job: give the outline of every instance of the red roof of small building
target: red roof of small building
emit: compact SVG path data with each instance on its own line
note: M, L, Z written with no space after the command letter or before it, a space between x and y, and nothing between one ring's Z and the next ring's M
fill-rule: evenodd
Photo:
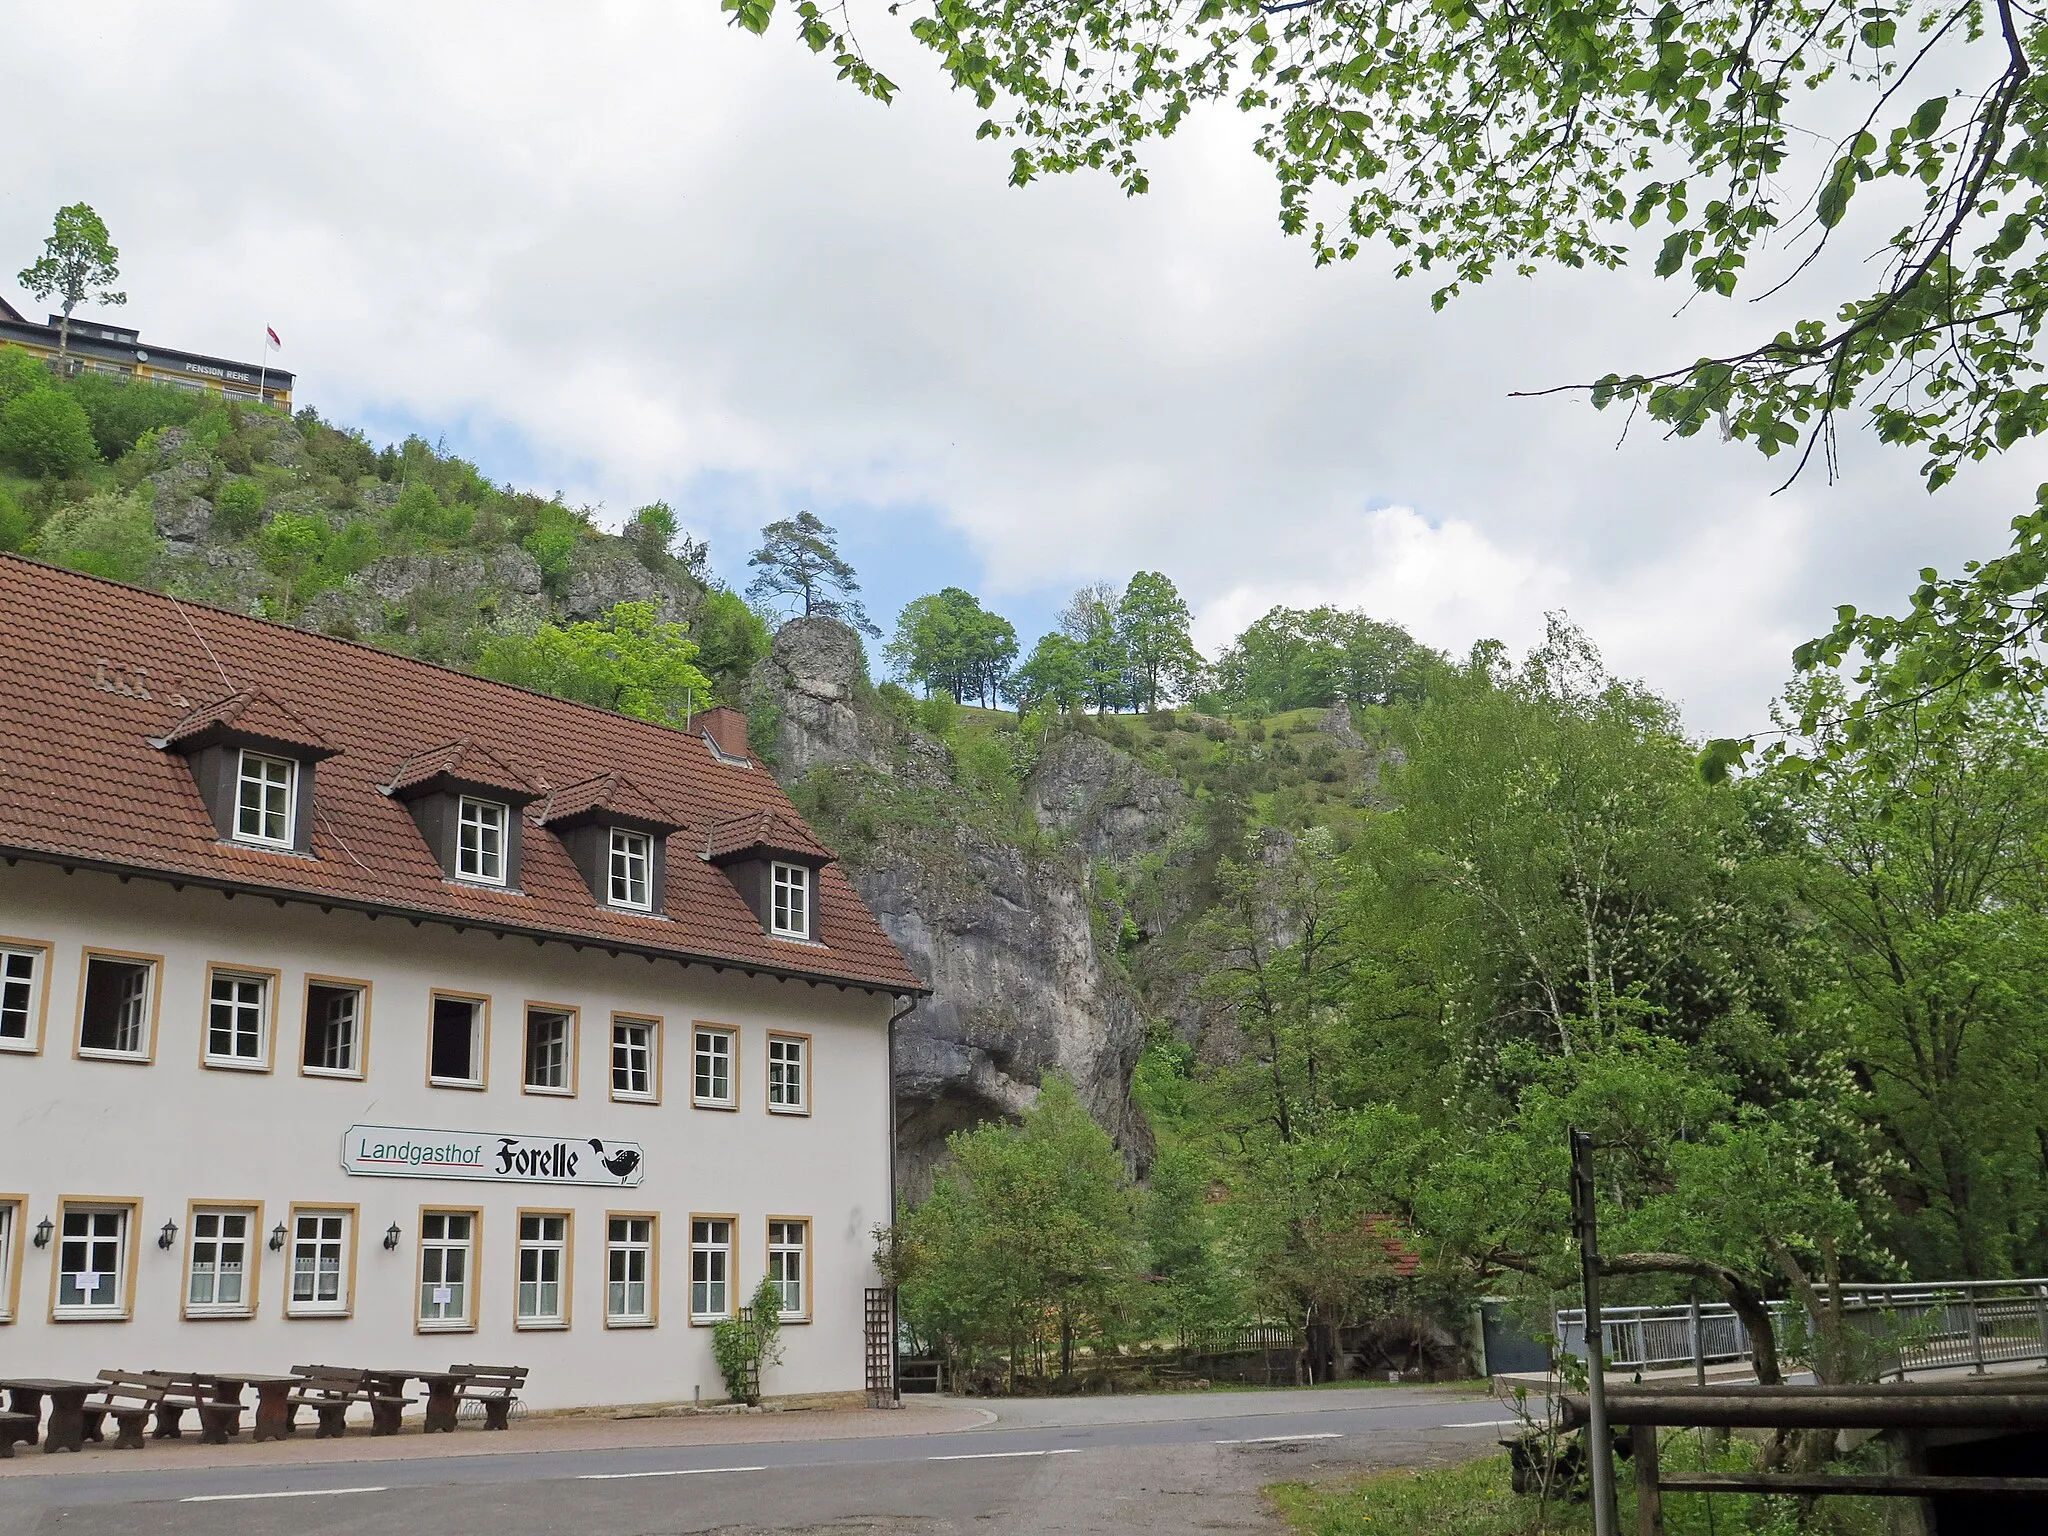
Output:
M769 809L763 809L716 824L709 830L703 851L705 857L715 863L731 859L736 854L755 851L789 854L807 860L830 863L837 856L815 838L800 821Z
M318 732L260 689L244 689L187 710L168 727L160 739L168 747L185 747L214 733L231 733L287 747L296 747L324 757L332 750Z
M724 875L698 855L713 826L762 813L798 829L803 821L766 770L717 761L699 733L683 732L319 635L2 554L0 558L0 855L212 886L828 982L899 994L926 991L836 865L820 872L817 946L773 940ZM382 790L423 753L444 764L451 736L514 771L545 798L532 809L543 817L555 791L673 826L663 921L598 907L565 847L542 828L528 830L518 892L457 885L446 878L404 806ZM184 757L156 745L168 732L228 723L220 708L245 695L231 728L270 737L291 721L327 753L317 772L311 860L220 839Z
M533 798L537 793L527 780L478 741L464 738L414 755L399 765L382 791L404 799L405 791L440 780L494 789L509 795Z

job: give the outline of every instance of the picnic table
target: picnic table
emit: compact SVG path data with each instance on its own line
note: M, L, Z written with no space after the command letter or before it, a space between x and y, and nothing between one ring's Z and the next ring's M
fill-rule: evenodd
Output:
M50 1403L48 1422L42 1437L46 1454L62 1450L79 1451L84 1437L84 1405L86 1398L104 1385L100 1382L84 1382L50 1378L0 1378L0 1389L8 1393L10 1410L40 1418L42 1400L47 1397ZM36 1435L31 1431L24 1443L36 1444Z
M294 1415L287 1401L288 1394L305 1380L302 1376L239 1372L235 1373L213 1373L209 1378L217 1401L241 1404L244 1388L254 1387L257 1394L253 1438L257 1442L283 1438L295 1431Z
M366 1379L380 1393L402 1397L408 1380L418 1380L427 1391L424 1433L455 1431L461 1397L460 1386L470 1373L458 1370L431 1371L411 1370L370 1370L365 1372Z

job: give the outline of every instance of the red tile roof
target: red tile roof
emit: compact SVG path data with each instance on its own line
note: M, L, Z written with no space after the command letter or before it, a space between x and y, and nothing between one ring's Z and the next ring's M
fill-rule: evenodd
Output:
M414 755L399 765L382 791L403 799L405 791L440 779L499 790L508 794L532 798L538 793L526 779L476 740L464 738Z
M652 800L622 773L606 772L553 791L531 816L538 825L552 826L583 819L598 819L607 814L652 826L674 830L682 828L686 822Z
M735 854L757 850L794 855L803 859L831 863L837 856L814 837L801 822L768 809L763 809L716 824L708 832L703 851L705 857L715 863L729 859Z
M323 756L333 750L319 733L260 689L244 689L191 709L173 721L160 739L166 746L182 747L219 730L282 745L303 748Z
M712 826L764 811L796 828L803 822L767 771L717 762L701 737L426 664L372 648L186 602L3 554L0 561L0 856L121 871L272 895L900 993L925 990L838 868L820 873L819 947L772 940L723 874L698 856ZM680 826L670 843L664 921L598 908L565 848L538 827L527 834L520 893L454 885L443 874L403 805L380 792L398 768L453 737L476 745L538 790L634 796ZM167 730L238 695L261 695L335 752L318 767L312 860L220 841L183 756L151 745Z

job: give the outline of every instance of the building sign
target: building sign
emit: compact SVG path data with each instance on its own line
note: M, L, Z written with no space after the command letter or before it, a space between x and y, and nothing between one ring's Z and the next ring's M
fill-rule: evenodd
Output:
M343 1134L341 1167L349 1175L476 1180L524 1184L638 1187L644 1172L643 1149L635 1142L352 1124Z

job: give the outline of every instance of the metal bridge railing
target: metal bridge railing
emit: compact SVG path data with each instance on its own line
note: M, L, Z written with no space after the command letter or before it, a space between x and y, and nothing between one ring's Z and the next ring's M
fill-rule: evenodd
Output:
M1889 1359L1889 1369L1901 1377L1914 1371L1967 1366L1980 1373L1989 1365L2038 1361L2048 1366L2048 1277L1997 1281L1970 1281L1844 1286L1843 1319ZM1602 1308L1605 1355L1611 1367L1636 1371L1747 1360L1749 1343L1739 1320L1724 1303L1695 1306ZM1585 1317L1579 1308L1556 1312L1556 1332L1563 1351L1586 1358ZM1806 1321L1794 1303L1777 1302L1769 1307L1780 1347L1804 1340Z

